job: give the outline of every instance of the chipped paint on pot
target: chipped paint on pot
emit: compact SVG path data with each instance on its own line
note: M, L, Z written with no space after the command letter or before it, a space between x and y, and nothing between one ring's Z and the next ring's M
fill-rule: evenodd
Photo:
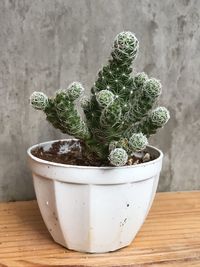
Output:
M55 241L67 248L78 251L94 253L100 253L113 251L126 246L131 243L142 225L147 215L153 201L157 187L162 164L163 153L156 148L149 146L148 149L150 153L154 155L156 159L149 162L131 166L115 167L98 167L67 165L46 161L33 156L30 151L38 146L48 149L56 140L35 145L28 149L28 156L29 164L33 174L34 185L37 199L40 210L45 223L50 233Z

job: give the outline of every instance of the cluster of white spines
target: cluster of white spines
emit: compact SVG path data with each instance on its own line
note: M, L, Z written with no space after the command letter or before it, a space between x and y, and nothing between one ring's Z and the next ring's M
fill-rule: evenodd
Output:
M152 111L150 115L152 123L152 124L156 125L154 126L162 127L167 123L170 118L170 115L168 110L164 107L158 107Z
M48 103L48 98L44 93L35 91L36 92L33 92L30 98L30 104L36 109L41 110L45 110L46 107Z
M113 93L111 91L107 90L103 90L99 92L96 95L96 99L98 103L101 107L105 107L112 103L114 101L115 97Z
M126 151L122 148L115 148L115 149L111 151L109 157L110 163L114 166L123 166L127 163L128 157L128 155Z

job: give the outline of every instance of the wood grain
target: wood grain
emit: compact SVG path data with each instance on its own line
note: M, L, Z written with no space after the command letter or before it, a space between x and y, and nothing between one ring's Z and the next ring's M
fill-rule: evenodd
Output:
M145 223L133 243L128 247L115 252L104 254L87 254L70 251L54 243L45 226L40 215L36 201L0 203L0 267L10 266L11 267L26 267L35 266L39 267L52 266L71 266L78 267L101 266L117 267L121 266L130 267L161 267L173 267L177 266L186 267L200 266L200 191L194 191L192 192L164 193L158 193L155 200L152 208Z

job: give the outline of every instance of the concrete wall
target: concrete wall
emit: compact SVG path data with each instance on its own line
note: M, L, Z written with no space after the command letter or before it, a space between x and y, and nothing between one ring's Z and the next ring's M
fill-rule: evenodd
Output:
M71 82L75 80L81 81L88 90L93 83L98 70L106 61L113 39L117 33L123 30L134 31L140 42L140 54L136 61L136 69L140 71L145 70L150 76L154 76L161 80L163 85L163 94L160 100L160 104L165 104L171 112L171 120L167 126L151 139L151 143L161 148L165 154L164 166L159 186L159 191L200 189L200 84L200 19L199 15L200 1L196 0L167 0L163 1L141 0L49 0L0 0L0 7L0 167L0 200L9 200L30 199L34 197L31 175L26 163L26 150L31 144L61 137L60 133L52 128L46 121L43 114L35 111L29 107L29 95L35 90L42 90L50 95L58 88L65 87Z

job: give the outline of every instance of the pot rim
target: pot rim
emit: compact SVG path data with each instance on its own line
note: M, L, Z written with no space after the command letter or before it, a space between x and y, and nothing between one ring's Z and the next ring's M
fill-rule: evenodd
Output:
M136 168L149 165L154 164L163 159L163 152L159 149L153 146L148 145L146 146L154 150L159 153L159 156L155 159L148 162L138 164L134 165L118 166L120 167L114 166L90 166L74 165L59 163L54 162L41 159L32 155L31 151L35 148L39 146L43 146L46 144L52 143L60 141L69 141L73 140L78 141L78 139L72 138L64 138L66 139L62 139L52 140L36 144L32 146L27 149L27 153L30 158L35 161L42 164L47 164L53 166L68 168L85 169L100 169L104 170L117 169L121 169Z

